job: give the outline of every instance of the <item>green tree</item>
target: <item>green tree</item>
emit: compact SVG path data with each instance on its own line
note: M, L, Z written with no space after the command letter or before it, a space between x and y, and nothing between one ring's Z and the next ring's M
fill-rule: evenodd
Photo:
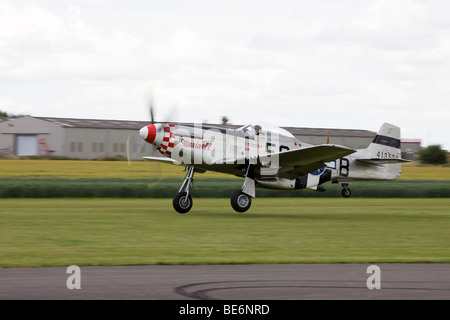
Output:
M229 123L229 118L227 116L223 116L221 120L222 125L226 125L231 123Z
M422 163L429 164L446 164L447 162L447 151L442 149L440 145L431 145L427 147L422 149L419 154L419 159L420 159Z
M13 114L8 114L7 112L0 110L0 117L4 117L17 118L28 116L30 115Z

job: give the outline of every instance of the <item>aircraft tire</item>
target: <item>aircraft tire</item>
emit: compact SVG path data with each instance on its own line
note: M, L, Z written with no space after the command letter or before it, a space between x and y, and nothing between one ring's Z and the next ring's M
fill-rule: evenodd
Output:
M344 198L349 198L351 195L351 190L348 188L343 188L341 194Z
M191 196L189 194L187 198L186 197L186 192L179 192L174 196L173 201L173 206L176 211L181 214L182 214L186 213L190 211L193 205L193 201Z
M239 190L235 192L234 192L231 198L231 205L235 211L239 212L241 213L246 211L250 208L251 204L251 197L245 193L240 190Z

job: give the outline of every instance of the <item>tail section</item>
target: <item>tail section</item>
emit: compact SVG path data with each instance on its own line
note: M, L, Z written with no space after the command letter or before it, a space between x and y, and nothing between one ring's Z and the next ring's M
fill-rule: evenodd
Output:
M385 122L377 133L372 142L369 146L365 151L365 158L372 159L372 160L379 159L401 159L401 139L400 141L401 132L400 128L394 125Z
M401 163L410 161L401 158L401 143L400 136L401 132L399 127L388 123L384 123L370 145L366 149L362 150L361 157L355 158L356 162L368 166L373 166L378 167L378 170L370 169L368 170L374 178L380 178L380 174L387 180L397 179L401 173Z

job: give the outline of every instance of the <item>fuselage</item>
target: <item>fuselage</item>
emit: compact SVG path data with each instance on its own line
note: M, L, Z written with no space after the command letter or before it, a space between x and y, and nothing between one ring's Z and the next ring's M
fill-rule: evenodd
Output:
M194 165L197 171L216 171L243 177L246 173L246 169L249 163L258 164L255 174L256 186L273 189L302 189L307 188L316 190L318 186L328 181L375 180L392 180L399 177L401 170L400 164L390 164L368 165L357 160L367 154L367 149L362 149L353 154L323 164L322 168L301 175L293 176L291 168L281 167L277 161L277 154L291 150L310 147L310 145L299 141L289 132L281 128L266 124L254 124L235 129L230 129L192 124L177 125L168 123L157 123L145 127L140 130L140 136L149 143L153 144L161 154L174 160L175 165Z

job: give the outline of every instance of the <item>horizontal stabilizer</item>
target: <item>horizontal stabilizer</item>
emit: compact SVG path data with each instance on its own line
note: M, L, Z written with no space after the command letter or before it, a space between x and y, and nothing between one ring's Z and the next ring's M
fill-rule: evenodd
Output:
M409 162L412 160L401 159L395 158L382 158L384 159L376 158L363 158L359 159L354 159L358 162L368 165L375 165L392 164Z

